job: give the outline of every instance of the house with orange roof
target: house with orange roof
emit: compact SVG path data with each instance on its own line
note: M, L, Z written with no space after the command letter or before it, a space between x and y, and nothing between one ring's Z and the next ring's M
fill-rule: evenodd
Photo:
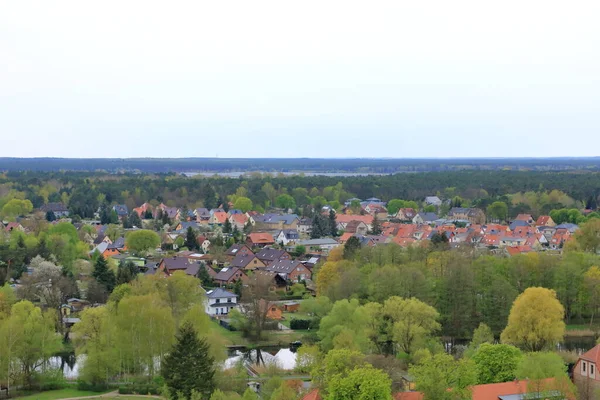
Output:
M413 208L402 208L397 211L397 212L394 217L399 220L405 222L409 222L413 220L417 213Z
M497 234L484 234L480 243L486 246L491 247L498 247L500 244L500 236Z
M557 225L550 216L541 216L537 219L536 224L538 226L554 227Z
M533 215L527 214L518 214L516 218L515 217L515 221L523 221L531 225L532 225L536 222L535 221L532 216Z
M525 398L543 400L551 398L559 398L558 395L561 394L567 399L574 400L576 395L570 392L568 385L553 378L548 378L540 381L518 380L500 383L475 385L470 388L472 395L471 400L520 400ZM394 400L424 400L423 394L419 392L401 392L393 395Z
M508 255L511 256L528 253L534 251L534 249L530 246L525 245L523 246L506 247L505 249Z
M554 250L562 248L563 245L570 239L572 235L570 231L567 229L557 229L556 231L549 242L549 247Z
M510 232L510 228L508 226L499 224L488 224L481 226L481 230L485 233L489 233L494 234ZM472 224L471 229L473 226Z
M137 213L141 219L144 219L144 217L147 211L148 211L152 212L152 208L151 204L147 203L144 203L139 207L134 208L133 211Z
M264 247L268 245L274 245L275 241L272 235L268 233L264 232L253 232L248 235L246 240L246 244L252 248L260 247L260 248Z
M413 245L417 242L414 238L394 237L392 240L392 242L400 246L401 247L408 247Z
M302 396L302 400L323 400L319 392L319 389L315 389L311 391L303 397Z
M219 211L214 211L211 215L209 219L209 224L218 225L223 225L227 219L228 217L227 213L226 212L222 210L217 210Z
M365 223L370 229L373 220L373 216L369 215L358 215L336 214L336 221L338 230L345 230L346 224L352 221L361 221Z
M578 388L580 394L592 394L600 389L600 372L597 370L600 365L600 344L599 344L580 356L573 369L573 379ZM581 397L584 398L594 398L592 397Z
M238 230L243 230L248 220L248 216L245 214L233 214L229 216L229 220L232 226L237 227Z
M354 233L352 232L345 232L338 238L338 242L343 245L344 244L353 236L354 236Z

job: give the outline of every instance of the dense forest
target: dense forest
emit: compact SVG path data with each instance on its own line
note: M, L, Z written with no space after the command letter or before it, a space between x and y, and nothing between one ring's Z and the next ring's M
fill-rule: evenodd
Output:
M36 208L48 202L62 202L69 207L72 213L83 218L90 218L102 203L125 204L131 209L148 201L163 202L169 206L214 208L226 200L231 201L238 197L248 197L257 209L266 209L277 204L281 196L290 201L280 202L288 207L301 212L303 207L329 204L337 208L351 197L358 197L364 199L374 196L386 201L398 199L422 201L425 196L436 195L446 199L460 198L461 204L485 208L495 201L503 201L510 205L510 216L520 212L528 212L535 215L546 214L555 209L578 207L595 209L600 191L600 172L480 171L438 172L376 176L333 177L319 176L286 176L255 173L241 178L205 177L190 177L174 174L122 174L118 175L96 172L30 172L6 172L0 175L0 197L6 201L14 197L29 199Z
M61 171L65 170L78 171L138 172L158 173L200 171L217 172L246 171L277 172L341 172L390 174L404 172L450 171L467 170L536 170L540 171L575 170L600 170L600 158L593 158L504 158L482 159L478 158L418 159L366 159L362 158L346 159L329 159L307 158L286 159L270 158L266 159L256 158L179 158L175 159L157 158L98 159L57 158L0 158L0 171Z

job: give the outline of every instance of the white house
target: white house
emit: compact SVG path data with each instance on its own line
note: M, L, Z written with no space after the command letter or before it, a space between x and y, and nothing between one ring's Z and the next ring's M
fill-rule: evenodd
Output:
M274 237L275 242L277 243L281 243L285 246L286 245L290 242L299 240L299 234L297 230L293 229L283 229L278 232Z
M216 288L211 290L206 293L207 300L205 304L205 309L207 314L211 316L215 316L226 315L232 310L238 306L237 299L238 296L221 288Z

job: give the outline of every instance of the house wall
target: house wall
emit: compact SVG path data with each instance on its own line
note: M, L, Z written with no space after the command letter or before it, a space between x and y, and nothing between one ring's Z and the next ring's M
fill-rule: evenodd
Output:
M588 361L583 360L579 360L574 368L573 373L573 377L576 384L580 392L588 392L593 394L600 389L600 375L595 364ZM588 397L592 399L596 397ZM587 397L582 397L583 400Z

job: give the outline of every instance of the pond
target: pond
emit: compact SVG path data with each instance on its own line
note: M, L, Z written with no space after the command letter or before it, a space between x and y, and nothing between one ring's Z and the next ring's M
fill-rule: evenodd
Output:
M262 366L275 365L281 369L286 370L293 370L296 365L296 348L274 347L267 347L259 349L245 349L229 350L227 358L224 363L223 368L226 369L231 368L241 361L249 364L253 366ZM85 355L76 356L74 353L64 353L50 358L50 365L51 367L60 369L67 380L76 380L79 375L79 369L85 359Z
M250 350L246 349L240 350L232 350L228 352L228 357L224 364L224 369L232 368L241 361L254 366L266 366L273 365L284 370L293 370L296 365L296 352L297 348L267 347L266 348L254 349Z
M224 369L232 368L241 361L254 366L263 366L274 365L283 370L292 370L296 367L297 347L265 347L258 349L247 349L243 348L228 350L228 356L223 365ZM79 367L83 361L85 356L80 356L76 357L74 353L66 353L51 358L50 362L51 366L62 370L65 377L70 380L78 379L79 371ZM558 350L571 351L581 354L595 346L596 342L594 337L587 336L583 337L567 337L562 343L557 346ZM447 351L451 351L453 346L450 342L446 342ZM463 342L455 341L455 345L468 344L468 341Z

